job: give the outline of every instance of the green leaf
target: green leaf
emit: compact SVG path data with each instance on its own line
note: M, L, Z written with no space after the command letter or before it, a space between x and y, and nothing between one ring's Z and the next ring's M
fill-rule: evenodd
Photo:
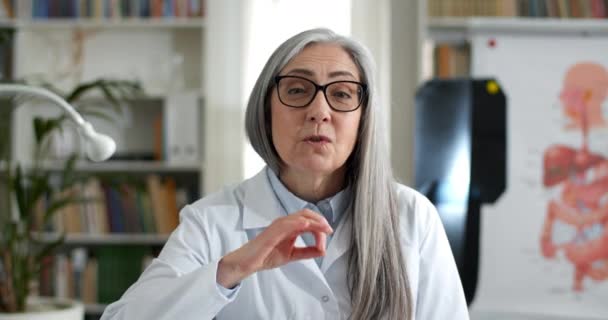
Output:
M31 221L31 218L29 214L32 210L39 198L52 191L51 187L49 183L50 172L43 172L30 177L31 183L27 199L29 200L27 203L23 213L26 217L26 223L28 226Z
M83 116L95 117L96 118L103 119L109 122L113 122L114 118L107 114L107 113L97 110L81 108L79 111Z
M16 173L13 179L12 184L12 188L15 193L16 201L17 199L17 204L21 217L22 217L26 208L26 192L23 179L23 173L20 165L17 165L16 169Z
M111 86L104 82L104 83L101 84L100 88L104 94L105 98L109 100L112 105L116 108L116 111L121 112L120 108L121 106L119 100L112 91Z
M11 248L13 244L16 240L16 231L17 227L15 223L11 221L8 221L4 227L4 233L2 236L3 241L3 245L7 248Z
M122 102L128 99L143 95L143 91L139 83L134 81L116 80L102 79L101 79L83 83L76 87L71 93L66 96L66 100L69 102L74 102L83 97L89 90L98 90L102 93L104 98L118 114L122 113ZM113 119L109 119L109 121L113 121ZM80 111L83 108L79 108ZM102 114L101 117L105 117Z
M98 87L101 81L102 80L95 80L93 81L87 82L79 84L73 91L66 96L65 100L71 103L72 102L77 100L82 96L88 91L94 89Z
M46 131L46 120L39 117L35 117L33 121L35 137L36 138L36 142L39 144Z
M5 160L10 157L10 141L11 123L12 115L14 107L12 101L6 101L0 97L0 159Z
M36 254L35 259L36 265L40 265L43 258L47 256L52 253L55 249L62 245L65 241L65 233L61 233L61 234L58 238L53 240L50 242L40 242L36 241L39 243L44 243L44 244L38 253Z
M76 175L73 175L70 179L70 180L65 183L64 184L66 189L69 188L73 187L79 183L83 183L87 181L90 177L84 174L80 174Z
M46 211L43 220L43 225L46 225L48 222L57 211L66 206L71 204L86 203L94 200L94 199L76 196L67 196L60 199L51 202Z
M56 129L61 128L61 123L67 118L64 116L60 116L56 118L50 118L34 117L34 128L36 141L37 145L40 145L45 137L51 132Z
M111 83L111 85L115 87L115 89L121 93L121 96L131 98L135 98L143 95L144 93L142 87L137 82L125 81L116 81Z
M78 156L77 154L71 154L69 158L66 160L62 174L61 180L62 186L61 184L61 189L65 189L69 186L73 184L74 174L74 170Z

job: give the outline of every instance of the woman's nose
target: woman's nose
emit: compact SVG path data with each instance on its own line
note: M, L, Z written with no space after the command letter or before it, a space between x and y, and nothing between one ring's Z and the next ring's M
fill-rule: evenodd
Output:
M315 122L329 122L330 118L331 109L326 100L323 92L319 90L316 94L315 97L308 107L307 120Z

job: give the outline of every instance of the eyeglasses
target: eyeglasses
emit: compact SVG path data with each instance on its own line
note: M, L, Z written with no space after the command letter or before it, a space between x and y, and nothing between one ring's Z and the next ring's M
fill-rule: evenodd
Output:
M319 85L308 79L296 76L276 76L275 79L279 99L285 106L296 108L303 108L309 105L315 98L318 91L322 91L330 108L339 112L347 112L356 111L365 99L367 92L367 85L354 81L337 81L328 83L324 85Z

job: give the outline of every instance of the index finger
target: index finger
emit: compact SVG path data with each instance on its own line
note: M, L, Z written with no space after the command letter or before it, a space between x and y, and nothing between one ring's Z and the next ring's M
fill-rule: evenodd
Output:
M322 224L326 225L333 234L333 229L325 217L322 215L309 209L303 209L296 213L296 214L312 219Z
M265 230L260 235L261 238L265 239L264 243L269 246L273 246L282 241L293 236L299 236L300 234L308 232L328 233L332 230L326 224L309 218L304 216L289 216L275 221Z

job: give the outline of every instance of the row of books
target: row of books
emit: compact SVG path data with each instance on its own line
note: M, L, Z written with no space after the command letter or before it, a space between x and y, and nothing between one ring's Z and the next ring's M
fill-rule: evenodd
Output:
M114 246L112 247L99 247L94 249L76 248L68 252L61 253L51 256L45 257L38 284L38 294L44 296L53 296L80 300L87 304L107 304L118 300L128 287L134 283L156 255L150 248L132 246Z
M14 18L15 14L15 5L14 0L3 0L0 4L0 18Z
M192 201L193 193L184 188L177 188L175 180L171 177L162 178L155 174L150 174L145 177L145 181L141 186L130 183L111 184L104 182L94 177L67 190L63 190L56 195L56 199L61 199L67 197L80 200L63 207L54 216L50 222L43 226L42 217L52 202L49 198L40 199L36 207L37 229L49 232L59 232L87 234L130 233L165 234L171 233L178 224L178 212L183 206Z
M31 17L36 19L55 18L142 18L179 17L183 18L188 17L201 17L205 15L205 0L32 0Z
M564 18L596 18L600 19L608 17L608 0L428 0L428 15L432 17L457 16L492 16L515 17L541 17Z
M444 78L465 77L470 75L470 46L466 43L461 44L441 43L434 46L433 57L433 77Z

